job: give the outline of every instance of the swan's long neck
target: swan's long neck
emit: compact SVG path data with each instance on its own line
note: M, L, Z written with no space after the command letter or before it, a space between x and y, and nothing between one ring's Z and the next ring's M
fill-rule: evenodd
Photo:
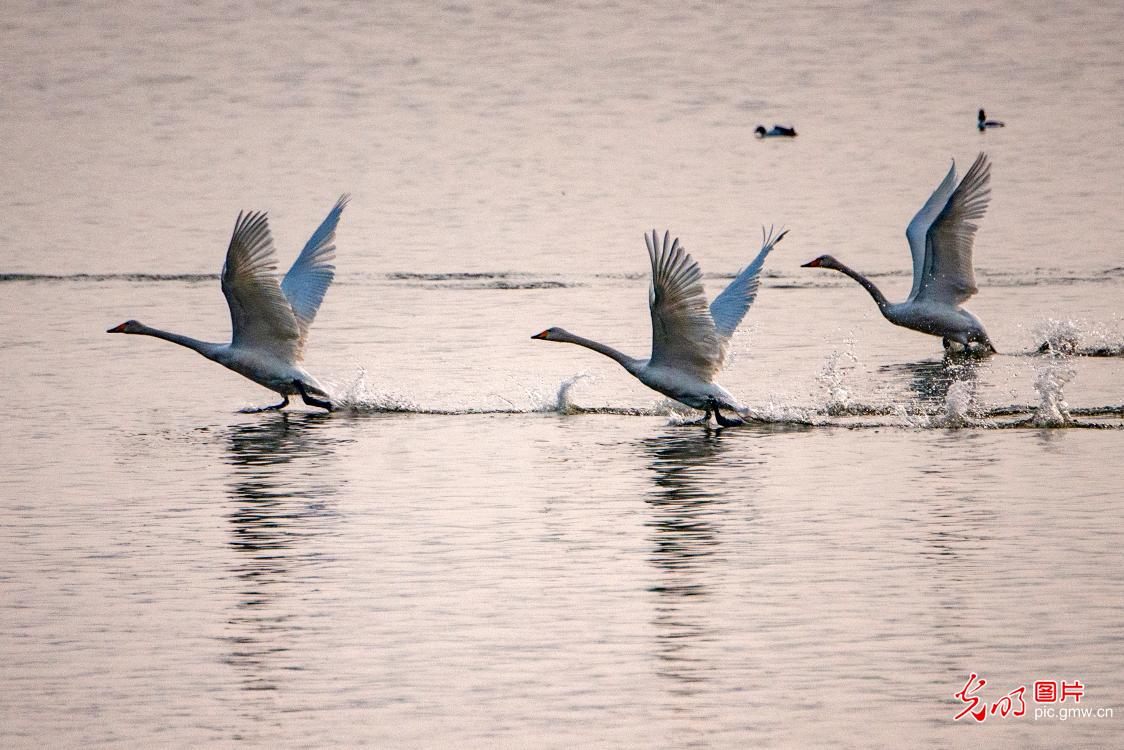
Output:
M225 345L207 342L183 335L150 327L142 324L137 330L128 332L139 335L147 335L166 340L193 350L210 359L215 359L215 354Z
M576 344L600 353L614 360L632 374L636 374L643 365L643 361L628 356L608 345L573 334L567 334L565 338L557 339L564 342Z
M862 274L854 270L840 262L836 261L837 265L835 269L848 276L857 282L867 291L877 304L881 312L885 315L890 304L889 302L875 284Z

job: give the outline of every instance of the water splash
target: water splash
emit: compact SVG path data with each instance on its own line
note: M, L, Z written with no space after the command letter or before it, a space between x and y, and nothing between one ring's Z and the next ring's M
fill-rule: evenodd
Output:
M669 399L660 402L655 406L655 411L663 416L668 416L668 426L690 426L702 423L702 414L699 412Z
M845 382L848 369L853 368L859 360L854 353L854 340L851 336L845 339L846 348L842 350L834 350L828 355L820 372L815 379L827 390L828 398L825 408L828 414L842 414L848 411L851 399L851 394L845 386Z
M804 406L774 395L762 403L748 405L738 413L745 421L759 426L826 427L852 429L905 428L915 429L984 428L1093 428L1124 429L1124 404L1070 409L1062 390L1076 375L1069 358L1053 356L1037 372L1038 405L981 406L975 403L974 383L958 380L949 387L943 406L916 402L875 404L848 403L847 407ZM596 379L586 371L565 379L555 388L543 391L525 388L526 400L511 400L501 394L492 394L490 402L478 404L422 405L410 397L370 385L366 368L358 367L353 377L342 383L330 382L326 385L340 411L354 415L373 414L479 415L484 414L556 414L568 416L597 415L664 417L672 427L697 424L702 413L666 398L647 407L581 406L574 401L575 390L580 383Z
M422 405L412 398L395 392L373 388L368 382L366 369L361 366L351 381L341 387L333 388L333 402L342 409L357 412L410 413L444 415L479 414L517 414L540 413L577 414L597 410L578 407L573 400L573 392L578 383L595 377L583 371L561 382L554 392L548 394L532 389L526 389L527 405L522 406L499 394L493 396L504 403L503 407L488 406L454 405L443 407Z
M980 416L974 404L975 396L973 382L960 380L954 382L949 386L941 411L924 411L924 404L914 403L912 409L905 404L894 404L892 408L894 419L902 426L910 428L929 429L950 429L992 427L1002 426L986 419L990 414L986 412Z
M1099 322L1080 319L1070 319L1060 320L1051 318L1041 322L1035 328L1035 338L1043 341L1036 350L1041 353L1103 357L1113 357L1124 356L1124 325L1118 318L1108 322Z
M739 413L742 418L751 421L770 424L790 424L796 426L811 426L819 424L826 424L827 420L817 418L813 411L788 403L771 399L764 404L747 407Z
M901 427L917 429L924 429L942 427L944 419L939 415L912 411L904 403L894 403L890 409L895 425Z
M595 378L590 372L580 372L562 381L551 395L530 388L527 392L533 405L530 410L536 412L552 412L562 414L575 414L581 411L573 401L573 392L577 385L584 381L594 382Z
M945 401L945 412L943 416L944 426L949 427L962 427L971 426L976 423L970 413L972 408L974 395L972 385L969 381L959 380L952 383L948 390Z
M1057 427L1072 426L1073 419L1063 393L1063 389L1076 375L1076 370L1070 363L1066 357L1055 356L1038 370L1034 386L1039 398L1039 403L1031 418L1031 424L1042 427Z
M418 412L423 411L414 400L400 394L375 389L368 381L366 368L359 367L353 379L341 387L333 385L329 389L332 394L332 401L339 409L364 412Z

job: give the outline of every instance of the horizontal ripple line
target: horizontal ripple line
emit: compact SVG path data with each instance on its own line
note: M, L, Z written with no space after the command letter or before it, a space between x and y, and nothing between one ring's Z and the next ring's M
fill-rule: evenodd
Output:
M647 280L646 273L606 273L578 274L571 278L561 278L557 275L512 271L391 272L374 274L353 271L336 280L336 283L352 283L363 280L441 287L507 289L534 289L567 288L587 285L592 280ZM977 270L980 286L1005 287L1035 286L1045 283L1067 284L1104 282L1124 278L1124 268L1115 267L1078 275L1061 269L1034 268L1019 272ZM63 282L104 281L183 282L194 283L217 280L220 275L213 273L158 273L136 272L56 274L44 273L0 272L0 282ZM842 286L850 284L848 280L821 274L790 274L766 269L761 278L765 286L780 289L799 289ZM908 277L909 269L871 272L870 277ZM732 279L733 274L704 274L705 278L719 280Z

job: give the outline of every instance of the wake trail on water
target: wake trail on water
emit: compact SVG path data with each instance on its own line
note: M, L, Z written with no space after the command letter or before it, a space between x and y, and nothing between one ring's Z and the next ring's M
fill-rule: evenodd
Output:
M661 416L669 414L668 410L616 407L580 406L574 402L572 394L578 383L594 380L589 373L579 373L563 381L551 391L546 392L535 389L524 389L526 405L520 406L503 395L495 394L491 397L501 403L490 405L423 405L407 396L373 387L368 380L366 370L361 368L352 381L341 388L333 398L333 403L342 411L360 414L365 413L380 414L404 413L430 415L518 414L556 414L565 415L588 414L614 414L626 416Z
M855 429L901 428L910 429L1124 428L1124 404L1074 408L1068 405L1063 391L1077 373L1065 356L1052 356L1037 371L1034 387L1039 401L1034 404L983 405L976 402L973 382L963 380L950 383L942 404L916 400L902 402L862 403L853 400L845 385L844 366L855 361L853 353L848 350L830 355L818 379L827 392L822 402L806 405L780 399L747 406L739 415L751 425L799 428L829 427ZM477 415L611 415L631 417L664 418L669 426L698 426L702 413L667 399L646 408L581 405L575 401L575 391L580 384L594 381L589 373L578 373L549 388L523 388L524 393L515 399L493 393L488 404L422 404L410 396L371 386L365 369L360 368L350 381L334 389L333 402L341 413L353 415L383 415L406 414L448 416Z

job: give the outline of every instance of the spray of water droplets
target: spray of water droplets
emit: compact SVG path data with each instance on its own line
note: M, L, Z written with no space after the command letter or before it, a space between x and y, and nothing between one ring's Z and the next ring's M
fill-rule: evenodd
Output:
M827 391L828 397L825 407L828 414L839 414L846 413L850 407L851 395L845 384L848 369L853 368L858 360L853 350L854 339L846 339L846 349L832 351L827 357L821 370L816 379Z
M1038 347L1038 352L1062 355L1072 355L1110 357L1124 356L1124 322L1118 318L1108 322L1100 322L1077 319L1048 319L1038 324L1034 330L1035 339L1042 342Z
M1033 425L1044 427L1056 427L1069 426L1074 423L1062 390L1076 375L1076 370L1065 357L1055 356L1038 370L1034 386L1039 398L1039 403L1032 417Z

